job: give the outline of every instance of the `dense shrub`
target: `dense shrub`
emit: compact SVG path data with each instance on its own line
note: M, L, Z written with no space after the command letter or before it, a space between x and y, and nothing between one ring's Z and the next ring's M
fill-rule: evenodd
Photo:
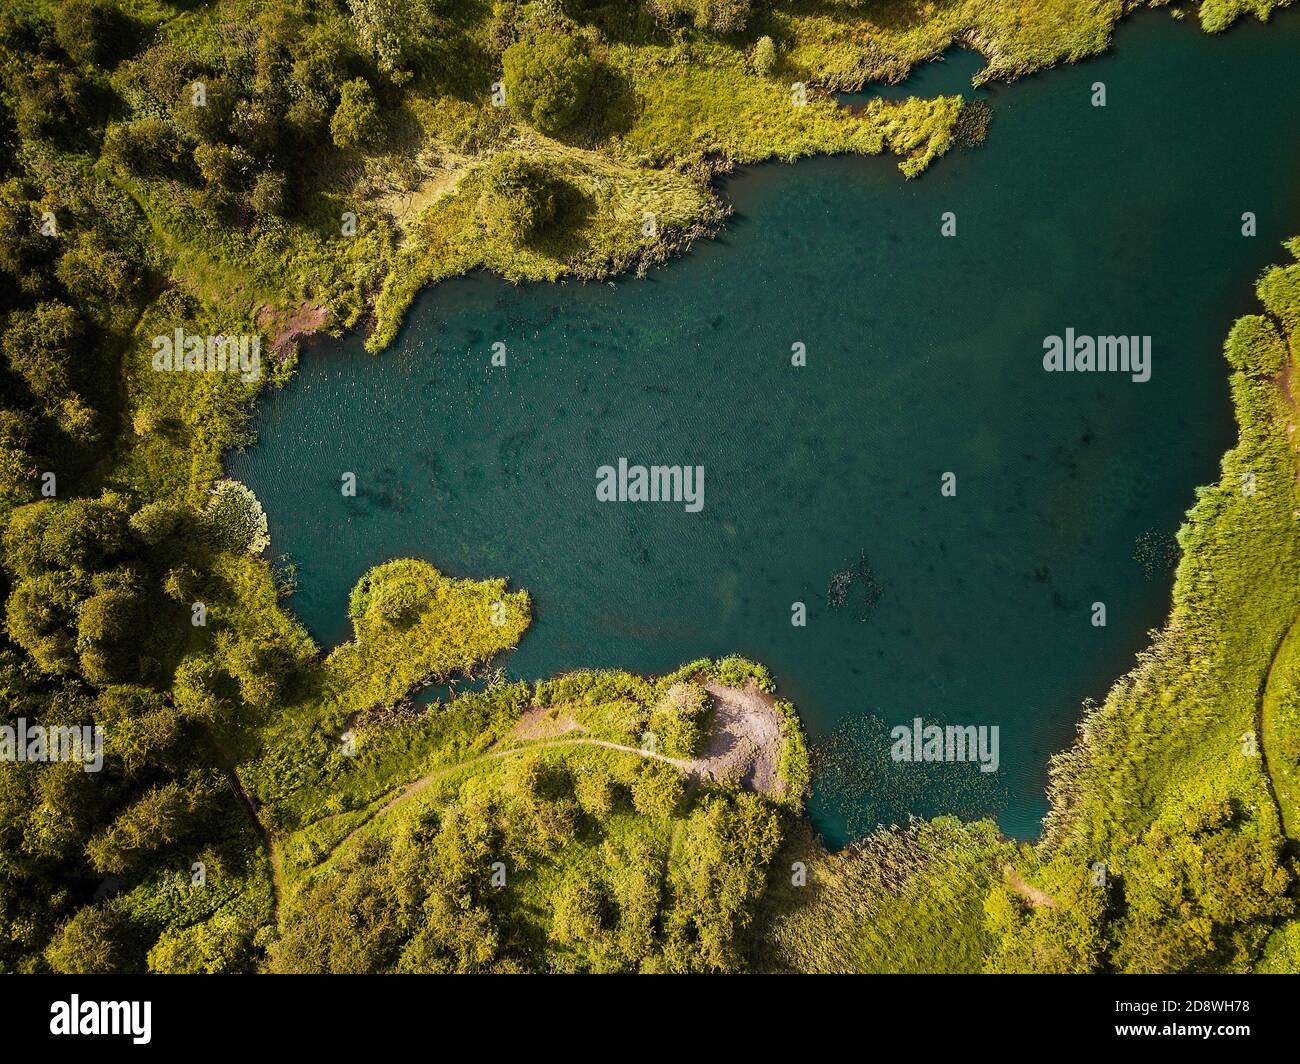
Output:
M54 22L55 37L62 48L77 63L86 65L111 66L113 61L122 56L130 44L130 22L112 0L64 0L56 7Z
M553 173L543 164L531 160L521 153L507 152L495 157L483 170L479 210L486 223L498 228L514 243L526 243L539 237L555 219L562 196L562 186Z
M502 56L508 104L514 113L543 133L555 134L571 126L585 106L595 74L595 66L584 45L573 37L551 32L546 32L511 45Z
M338 105L330 122L331 135L335 145L342 148L362 148L372 146L378 139L383 129L378 106L372 87L364 79L358 78L345 83L342 88Z

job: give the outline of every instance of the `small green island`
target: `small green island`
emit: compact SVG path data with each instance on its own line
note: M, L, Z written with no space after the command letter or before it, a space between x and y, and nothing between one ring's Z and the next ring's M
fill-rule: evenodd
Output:
M1053 755L1041 838L1012 839L993 820L943 815L881 826L840 848L822 840L806 807L823 760L777 670L741 655L703 656L655 676L599 667L523 681L507 670L549 604L499 574L464 575L457 558L389 557L364 573L347 599L349 638L327 649L294 614L295 560L281 555L258 496L228 471L229 454L252 443L255 404L293 383L322 337L359 333L382 364L422 290L483 271L516 283L594 282L645 275L730 224L719 181L743 165L829 155L891 156L900 189L996 135L997 111L975 94L869 95L956 47L982 56L981 86L1103 54L1139 4L1109 0L271 0L8 0L0 14L0 693L0 973L1300 972L1300 257L1298 236L1256 280L1254 309L1221 327L1237 439L1180 527L1168 618L1101 702L1080 709L1077 739ZM1209 0L1157 7L1215 34L1286 5L1268 0ZM54 756L54 738L75 733L99 758Z

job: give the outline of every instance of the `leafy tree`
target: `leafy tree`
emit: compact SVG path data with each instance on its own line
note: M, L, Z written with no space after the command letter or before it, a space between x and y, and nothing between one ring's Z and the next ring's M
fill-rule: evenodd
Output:
M328 103L336 98L348 76L349 65L355 62L356 52L347 29L336 24L323 22L299 27L294 37L296 45L293 51L291 75L293 99L285 113L290 123L299 124L305 119L313 126L328 118ZM294 110L300 103L306 106L300 110Z
M742 32L746 28L751 16L752 0L696 0L695 22L697 27L707 29L720 34L730 34Z
M55 272L59 280L78 302L110 310L133 301L140 280L137 263L112 246L99 229L77 231L58 261Z
M1225 356L1234 368L1252 376L1272 376L1281 371L1288 358L1286 344L1270 320L1262 315L1246 315L1236 321L1225 344Z
M453 804L438 818L424 818L404 829L396 839L366 838L340 855L324 875L314 877L292 896L284 933L269 949L269 967L276 972L471 972L488 970L498 956L499 938L491 913L480 896L487 888L486 867L491 854L487 807L469 811Z
M111 123L106 130L101 149L104 159L117 171L143 176L182 177L193 161L187 157L184 144L173 125L162 118L146 117L134 121Z
M585 105L594 79L595 65L581 42L568 35L547 31L511 45L504 53L503 63L508 105L516 115L543 133L555 134L572 125Z
M286 205L286 180L284 174L274 171L263 171L255 178L249 204L258 215L279 215L283 213Z
M238 693L233 679L208 657L192 656L187 658L177 667L172 684L172 695L177 709L187 717L202 720L216 721L228 717L235 707L234 695Z
M6 531L4 539L6 566L22 576L34 575L48 569L56 569L82 576L104 567L109 560L118 557L125 549L130 506L128 500L115 493L107 493L97 498L78 498L66 502L48 501L24 508L15 515Z
M500 938L489 910L483 905L465 906L465 895L438 884L431 889L422 906L422 922L400 956L394 971L418 973L470 973L488 970L500 948Z
M74 672L78 663L75 640L71 627L81 596L79 578L69 573L50 572L19 583L10 595L6 605L6 630L12 641L28 653L39 669L47 673L64 674Z
M752 792L740 792L730 795L713 795L700 802L685 821L670 873L673 902L664 923L667 936L663 963L671 971L736 971L741 966L740 934L749 923L752 906L765 884L765 870L781 841L780 820L774 809Z
M34 429L33 421L22 412L0 409L0 503L8 504L29 501L34 493L34 482L38 473L31 451Z
M148 608L139 593L137 573L128 568L104 568L128 554L127 523L129 504L122 496L108 493L96 499L76 499L65 503L50 501L22 507L13 514L4 535L5 566L18 578L9 599L7 621L9 634L45 672L66 673L75 668L68 655L76 654L88 678L100 683L123 677L130 656L128 644L139 636L139 619Z
M136 588L125 583L115 586L109 586L91 596L81 604L77 619L77 646L82 674L93 683L102 684L124 681L133 678L133 661L143 641L144 622L150 614L148 598Z
M656 947L655 937L660 913L663 887L663 865L648 842L642 837L634 836L617 842L607 838L601 845L601 856L609 871L608 880L613 903L617 913L617 925L614 935L617 948L630 965L638 965L650 958Z
M122 685L103 688L96 698L94 713L96 722L104 727L106 755L120 763L125 775L129 777L149 769L162 770L182 767L186 751L180 747L183 732L181 715L162 693L135 685Z
M601 934L602 894L598 885L584 873L567 875L552 897L553 917L550 932L551 938L562 944L592 944Z
M254 929L244 913L228 908L218 912L210 919L182 927L167 927L148 952L147 963L149 972L171 974L203 974L240 972L253 970L250 955L253 949Z
M9 282L0 288L0 307L7 303L43 298L50 286L49 270L58 246L57 242L41 235L39 227L41 212L44 206L21 181L12 180L0 185L0 279Z
M41 765L35 774L34 809L24 836L24 847L29 852L66 865L75 861L79 872L85 869L79 855L85 840L100 819L105 803L102 788L78 761L64 760ZM37 709L39 719L45 724L77 724L87 722L87 714L75 696L69 696L66 689Z
M232 138L232 121L241 102L240 86L228 77L216 76L199 71L179 87L171 90L174 94L169 101L171 119L184 136L192 143L212 146L230 142ZM195 85L202 86L202 103L196 103Z
M55 38L66 54L79 64L109 67L114 59L120 58L130 44L130 24L112 0L64 0L56 8L54 18Z
M133 956L138 950L138 935L124 907L111 902L104 905L91 905L81 909L61 927L45 953L47 963L57 974L110 974L131 970Z
M745 29L752 15L752 0L649 0L649 9L661 20L670 21L685 17L690 18L696 28L720 34L739 33Z
M342 86L339 103L330 122L331 136L335 145L341 148L362 148L375 144L382 132L382 123L376 98L369 83L364 78L355 78Z
M1115 962L1121 970L1133 972L1193 972L1249 965L1276 918L1291 914L1295 904L1286 896L1292 878L1281 860L1281 840L1274 836L1255 838L1231 798L1207 795L1170 810L1157 819L1127 856L1123 874L1125 915L1119 926Z
M25 140L45 139L66 143L83 132L98 104L91 84L77 73L53 62L37 60L16 77L17 103L14 114L15 122L20 137Z
M407 62L430 43L434 25L433 5L431 0L348 0L352 21L363 49L375 58L381 70L393 74L400 72Z
M189 608L204 597L207 589L212 586L208 575L191 564L173 566L166 570L162 583L163 590L168 598Z
M74 379L82 376L82 368L88 360L88 342L80 314L73 308L61 302L51 301L38 304L32 311L14 311L0 341L0 346L11 369L24 380L33 394L41 400L47 413L74 439L87 442L95 437L95 414L73 388Z
M257 638L237 641L229 650L227 670L237 682L240 696L245 703L267 709L280 701L287 687L301 669L303 648L280 637L263 634Z
M181 501L173 499L159 499L147 504L130 516L128 523L131 534L147 547L159 547L165 544L191 544L199 530L201 518L192 507Z
M241 98L235 106L227 126L229 138L258 159L274 159L285 149L285 132L282 122L282 104L273 93L271 98Z
M667 690L649 719L648 729L656 738L659 753L672 757L691 758L698 754L706 729L706 720L710 704L707 692L698 684L691 682L675 683Z
M233 203L247 189L254 166L253 159L241 147L222 144L199 143L194 150L193 157L200 176L205 184L203 201L210 209L220 209Z
M598 767L593 767L577 774L574 784L575 796L580 808L587 814L599 820L606 819L616 806L618 793L613 779L607 771Z
M149 859L185 838L211 810L216 786L214 781L196 777L186 785L173 781L151 788L125 808L114 820L110 826L87 843L87 854L94 868L102 874L138 871Z
M677 770L670 766L654 760L646 760L639 768L632 784L632 803L637 812L645 816L663 819L670 817L682 799L685 789L684 784Z

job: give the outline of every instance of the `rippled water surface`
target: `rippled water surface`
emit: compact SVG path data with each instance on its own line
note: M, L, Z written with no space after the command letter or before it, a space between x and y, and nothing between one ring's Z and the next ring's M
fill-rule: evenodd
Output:
M260 403L256 446L230 463L266 504L276 552L288 552L301 569L291 606L326 646L347 638L346 594L365 569L392 556L421 555L452 576L506 576L535 596L536 623L506 664L509 675L537 678L575 667L616 666L648 673L735 650L769 665L825 761L811 806L816 825L834 843L911 814L996 815L1005 831L1032 838L1044 813L1047 757L1070 742L1084 698L1101 698L1167 610L1173 536L1198 484L1212 479L1232 433L1221 342L1235 316L1252 309L1252 280L1300 227L1300 15L1210 38L1157 14L1124 24L1111 55L990 91L995 116L984 148L950 154L919 180L906 183L888 160L837 157L743 171L722 186L737 212L722 236L641 281L515 287L484 275L440 285L419 298L395 347L375 359L353 338L309 350L293 383ZM917 718L1000 727L1000 771L897 765L888 759L887 727ZM1043 373L1042 338L1071 326L1080 333L1151 335L1153 378ZM598 503L595 471L618 460L705 466L705 508ZM918 91L953 91L978 65L963 54L918 73ZM834 574L866 570L837 609L826 598ZM957 238L940 237L940 215L956 212ZM340 496L342 472L357 473L358 497ZM1241 237L1242 212L1257 213L1259 236ZM791 627L792 602L807 603L808 626ZM489 366L494 342L507 345L508 366ZM1107 84L1107 107L1089 105L1095 81ZM793 343L807 345L807 367L790 367ZM1089 623L1095 601L1107 604L1107 627ZM940 496L943 473L956 474L956 497Z

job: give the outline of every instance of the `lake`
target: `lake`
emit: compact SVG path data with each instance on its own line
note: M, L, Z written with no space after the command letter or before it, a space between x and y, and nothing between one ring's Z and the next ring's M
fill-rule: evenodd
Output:
M394 347L374 358L355 336L310 348L290 386L259 401L254 447L229 457L229 473L254 488L267 510L275 555L285 551L300 568L290 606L325 647L347 639L346 596L365 569L394 556L422 556L453 577L505 576L534 596L535 624L505 664L508 676L534 679L585 666L663 672L694 658L737 652L767 665L800 711L820 767L809 814L831 845L912 815L994 816L1008 835L1036 838L1044 812L1047 759L1072 741L1084 699L1101 699L1167 613L1178 524L1234 437L1221 344L1235 316L1254 310L1253 278L1286 255L1278 242L1300 230L1300 13L1212 38L1156 12L1124 22L1109 55L979 93L994 109L985 146L951 152L917 181L904 181L890 158L837 157L744 169L720 184L735 213L722 234L639 281L513 286L485 274L441 284L421 295ZM967 764L905 764L890 759L890 728L922 721L999 728L998 772ZM1151 379L1120 373L1045 373L1044 338L1065 333L1151 337ZM704 467L704 504L598 502L596 470L619 462ZM960 52L913 75L916 92L967 91L979 58ZM357 497L340 495L342 473L356 473ZM1258 236L1242 237L1244 211L1256 213ZM943 212L956 214L956 237L940 235ZM1096 81L1106 83L1107 107L1091 106ZM807 625L791 625L794 602L806 604ZM507 366L491 366L495 343L505 344ZM805 345L806 366L791 366L794 344Z

